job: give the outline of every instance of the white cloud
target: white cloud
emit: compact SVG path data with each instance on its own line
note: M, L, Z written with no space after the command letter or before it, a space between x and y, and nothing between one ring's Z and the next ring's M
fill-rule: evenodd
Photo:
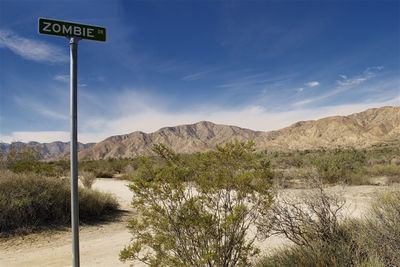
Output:
M42 143L48 143L56 141L59 141L68 142L70 138L70 136L69 132L59 131L18 131L16 132L12 132L11 135L7 136L0 136L0 142L4 142L8 143L20 141L19 142L26 142L34 141Z
M292 104L293 107L297 107L301 106L322 100L346 91L352 88L355 88L366 81L376 76L374 70L381 70L383 69L382 65L377 67L370 67L365 70L361 75L350 78L345 75L339 75L342 79L337 81L338 86L330 91L321 95L302 100L299 101ZM320 83L316 82L310 82L305 85L312 86L316 86L310 83Z
M16 54L26 59L41 62L60 63L69 61L69 58L67 54L67 50L62 49L56 46L49 44L45 42L21 37L13 32L0 29L0 47L7 48L14 52Z
M61 74L54 76L53 79L61 82L69 82L70 80L70 76L68 75Z
M357 76L350 78L349 78L345 75L338 75L342 78L341 79L336 82L341 86L345 87L349 86L353 86L358 85L369 79L370 79L376 76L374 70L382 70L383 68L382 66L378 66L376 67L370 67L365 70L362 75Z
M309 87L314 87L319 85L320 83L317 81L311 81L307 83L304 84Z
M388 105L399 105L400 97L388 100L375 100L375 102L358 103L346 105L329 106L321 107L311 107L299 106L291 110L280 112L269 112L259 105L251 105L238 109L222 110L217 107L207 106L200 107L178 113L162 107L160 99L155 99L150 96L126 93L117 101L110 99L109 105L120 111L115 117L111 118L98 117L89 115L81 116L80 123L80 139L84 142L98 142L112 135L125 134L136 131L153 132L163 127L194 123L205 120L220 124L224 124L233 125L254 130L266 131L279 129L301 120L319 119L327 116L340 115L347 115L356 112L360 112L366 109ZM140 103L140 107L135 109L136 103ZM124 98L124 102L120 101Z
M304 91L304 88L298 88L295 90L299 93Z
M126 134L136 131L153 132L163 127L194 123L205 120L220 124L233 125L254 130L267 131L280 129L302 120L313 120L323 118L328 116L345 115L363 111L369 108L374 108L391 105L395 106L400 104L400 97L386 101L363 103L358 103L346 105L329 106L313 108L300 108L282 112L267 112L260 106L249 106L241 109L233 110L212 110L206 108L178 114L157 109L148 109L144 112L128 115L124 114L116 118L111 119L107 119L99 117L86 118L80 120L81 127L78 130L78 138L79 142L87 143L92 142L99 142L112 135ZM19 141L26 142L33 141L44 142L63 141L65 142L70 140L69 132L57 131L22 131L20 132L14 132L9 136L0 136L0 141L6 142Z

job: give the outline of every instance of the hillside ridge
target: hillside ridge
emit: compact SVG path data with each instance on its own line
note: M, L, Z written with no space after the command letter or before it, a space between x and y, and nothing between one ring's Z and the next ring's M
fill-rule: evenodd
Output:
M152 133L146 133L138 131L128 134L112 136L78 153L80 158L95 159L133 157L144 155L152 155L152 145L159 143L164 143L179 153L190 153L207 151L234 139L241 140L247 140L254 139L257 151L270 150L287 150L344 147L366 148L379 143L400 143L400 107L385 106L385 107L368 109L364 111L345 116L332 116L316 120L300 121L282 129L268 132L256 131L231 125L214 124L208 121L202 121L192 124L180 125L172 127L164 127Z

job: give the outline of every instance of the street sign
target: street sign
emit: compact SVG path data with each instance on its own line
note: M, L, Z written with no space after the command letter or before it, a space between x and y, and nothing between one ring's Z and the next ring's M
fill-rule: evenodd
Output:
M68 37L77 37L82 39L95 41L106 42L106 29L102 27L74 23L62 21L52 20L51 19L39 18L38 29L39 33L42 34L59 36Z
M78 97L77 60L78 44L81 39L105 42L106 40L106 29L102 27L73 23L42 18L39 18L38 29L38 33L43 34L66 37L69 39L70 49L70 82L71 134L70 150L71 166L71 219L72 237L73 267L80 267L79 242L79 211L78 188L78 156L77 151L78 129L77 131L78 124L77 122L78 118L77 103Z

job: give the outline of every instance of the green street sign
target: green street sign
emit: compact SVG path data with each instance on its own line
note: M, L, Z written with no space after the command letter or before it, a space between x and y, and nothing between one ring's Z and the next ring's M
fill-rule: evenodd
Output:
M62 21L52 20L51 19L39 18L38 29L39 33L42 34L59 36L68 37L78 37L87 40L97 41L104 42L106 41L106 29L102 27L87 25L80 24Z

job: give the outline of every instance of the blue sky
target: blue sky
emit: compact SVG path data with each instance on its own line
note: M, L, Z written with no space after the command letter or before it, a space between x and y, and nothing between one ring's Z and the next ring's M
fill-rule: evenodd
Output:
M0 0L0 140L5 142L18 141L34 141L47 142L69 140L69 46L66 38L37 34L39 17L107 27L107 42L80 41L78 54L79 106L79 142L98 142L111 135L130 133L137 130L151 132L163 127L197 122L203 120L266 131L285 127L299 120L316 119L332 115L344 115L386 105L400 106L400 1L154 1L16 1Z

